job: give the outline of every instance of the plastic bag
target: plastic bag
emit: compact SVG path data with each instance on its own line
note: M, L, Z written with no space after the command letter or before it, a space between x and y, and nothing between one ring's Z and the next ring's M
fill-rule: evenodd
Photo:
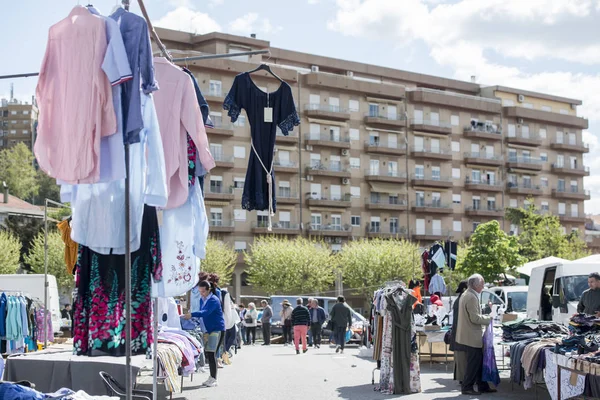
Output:
M348 343L351 339L353 335L353 332L351 330L347 330L346 332L345 339L345 343Z
M493 322L492 320L484 332L483 341L483 362L482 381L492 383L497 387L500 383L500 379L499 372L497 367L494 349L493 338L494 340L493 327Z

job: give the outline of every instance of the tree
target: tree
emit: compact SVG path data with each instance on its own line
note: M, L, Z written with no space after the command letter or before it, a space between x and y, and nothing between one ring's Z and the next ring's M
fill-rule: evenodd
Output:
M41 204L43 205L46 198L60 203L60 186L57 184L55 179L50 177L45 173L41 170L38 170L36 174L36 182L38 186L38 194L36 197L36 204Z
M365 239L350 242L336 255L337 263L341 268L345 285L368 299L376 288L388 281L400 279L407 283L411 278L422 278L422 270L420 266L420 260L419 249L417 245L405 240L389 240L377 239L369 240Z
M558 217L550 214L542 214L538 210L532 203L528 208L512 208L507 210L507 217L511 223L519 226L519 232L517 236L520 247L520 254L526 258L525 262L533 261L551 256L561 257L572 260L583 257L589 254L586 243L578 237L578 233L564 234Z
M32 153L26 145L22 143L18 143L13 147L0 151L0 182L4 181L8 186L9 190L13 195L22 199L29 199L38 194L39 186L36 180L36 171L33 165L34 158Z
M15 274L19 268L20 260L21 244L18 238L10 232L0 231L0 249L3 249L0 252L0 274Z
M510 236L500 228L498 221L495 220L479 225L470 239L470 246L465 258L461 261L460 271L468 275L478 273L482 275L486 281L493 281L510 271L516 267L523 264L524 259L519 253L519 245L515 236Z
M48 234L48 274L55 276L59 290L62 295L70 296L74 285L74 279L72 274L67 271L64 259L64 244L61 237L61 234L55 231L50 231ZM44 233L40 232L33 241L29 253L25 256L25 260L31 267L32 273L40 274L44 274Z
M29 264L25 261L25 257L29 252L34 239L40 232L43 227L43 222L41 219L12 215L5 219L6 231L17 237L21 244L21 254L20 261L25 269L30 269Z
M236 264L238 256L234 249L229 245L220 241L210 238L209 238L206 245L206 258L201 261L201 271L218 274L220 278L220 285L225 286L231 282L231 278Z
M314 294L326 290L334 283L335 271L331 250L323 243L308 240L300 237L293 240L271 236L256 238L249 252L245 252L245 261L248 267L249 283L261 288L269 294Z

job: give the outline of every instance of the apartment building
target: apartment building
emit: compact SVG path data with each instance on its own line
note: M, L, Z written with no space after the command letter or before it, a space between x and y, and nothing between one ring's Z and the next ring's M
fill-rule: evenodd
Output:
M333 250L340 249L344 241L365 237L406 237L424 244L447 238L462 239L470 236L478 224L494 219L500 221L507 232L517 230L504 220L504 208L523 206L532 199L541 211L559 215L566 231L583 230L585 220L582 202L590 197L583 187L583 179L590 171L583 166L582 157L589 149L582 141L582 129L588 128L588 120L577 116L578 100L499 86L483 87L477 84L274 48L267 41L218 33L196 35L158 28L158 34L175 57L269 49L272 54L185 62L195 75L209 103L216 128L207 131L217 166L206 179L205 191L212 235L232 243L240 251L249 248L255 236L267 233L267 212L244 211L240 203L250 149L250 129L243 115L233 126L222 108L223 100L236 74L253 69L257 63L268 60L276 74L291 85L301 118L301 125L289 136L277 135L275 165L277 193L277 211L273 232L282 235L302 235L320 238L331 244ZM264 91L275 91L280 83L263 71L251 76ZM243 284L243 266L241 262L236 271L236 288Z
M0 99L0 149L11 147L19 142L23 142L31 149L35 139L35 131L37 124L38 108L33 104L19 101L15 99L8 100L6 99Z

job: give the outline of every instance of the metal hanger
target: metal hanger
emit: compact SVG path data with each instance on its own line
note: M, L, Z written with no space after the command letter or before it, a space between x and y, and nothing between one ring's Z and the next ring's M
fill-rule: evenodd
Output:
M273 72L269 65L266 62L262 63L256 68L250 71L248 71L249 74L263 70L267 72L281 82L284 83L284 81L278 76ZM267 61L271 58L271 53L269 50L269 57Z

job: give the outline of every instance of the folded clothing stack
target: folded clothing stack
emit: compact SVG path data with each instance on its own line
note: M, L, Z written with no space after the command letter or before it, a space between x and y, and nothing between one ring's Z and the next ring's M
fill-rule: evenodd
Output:
M503 333L502 338L504 342L515 342L535 338L544 337L542 338L554 337L562 335L568 335L569 332L567 328L554 322L543 321L539 321L532 319L520 319L503 323L502 326Z

